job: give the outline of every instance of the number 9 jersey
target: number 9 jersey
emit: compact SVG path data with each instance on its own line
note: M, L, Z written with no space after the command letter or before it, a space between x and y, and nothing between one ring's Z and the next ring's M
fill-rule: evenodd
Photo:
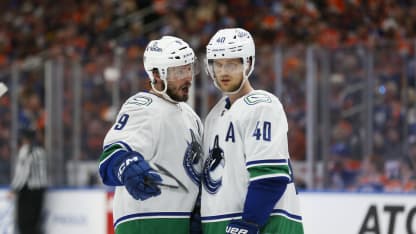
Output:
M114 200L114 226L117 234L138 233L151 233L158 234L171 233L171 230L175 230L179 233L189 233L190 219L199 192L201 168L202 168L201 147L203 127L200 119L188 105L182 102L174 104L163 99L151 93L139 92L124 103L113 126L108 132L104 140L104 148L100 160L100 173L105 184L116 186ZM112 180L114 176L107 172L112 160L122 157L124 152L133 151L139 153L157 172L162 178L160 186L161 194L146 200L136 200L130 195L125 187Z
M286 116L281 103L274 95L262 90L255 90L238 99L231 106L228 97L222 98L212 109L206 119L204 127L203 150L204 158L202 186L201 215L204 234L224 233L229 220L241 219L244 215L249 184L255 181L272 178L283 179L287 184L280 199L271 205L273 209L267 213L267 222L261 229L261 233L276 233L276 229L285 234L303 233L302 219L300 214L299 201L293 180L293 176L290 164L287 136L288 126ZM259 197L249 202L258 203L263 197Z

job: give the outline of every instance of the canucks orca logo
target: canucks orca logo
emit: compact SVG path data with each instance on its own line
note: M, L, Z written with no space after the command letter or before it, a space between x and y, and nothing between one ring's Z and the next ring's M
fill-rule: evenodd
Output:
M202 164L202 148L195 136L194 132L190 128L191 138L191 142L188 142L188 145L186 150L185 153L183 164L185 170L192 180L192 181L198 185L200 184L201 171L197 169L200 167L198 166Z
M204 181L204 185L207 191L212 194L217 192L222 183L222 169L224 168L225 162L224 156L224 152L219 145L218 135L216 135L214 141L213 148L209 150L209 155L204 165L203 171L204 177L203 176Z

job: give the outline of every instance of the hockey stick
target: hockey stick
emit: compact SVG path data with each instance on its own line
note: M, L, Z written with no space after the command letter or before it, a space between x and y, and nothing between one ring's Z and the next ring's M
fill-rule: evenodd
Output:
M2 97L8 90L7 86L2 82L0 82L0 97Z
M159 174L162 178L162 182L156 184L160 186L175 189L181 189L185 191L186 192L188 192L188 190L185 185L181 182L170 172L167 169L160 165L155 163L149 163L152 168L153 169L157 172L159 173Z

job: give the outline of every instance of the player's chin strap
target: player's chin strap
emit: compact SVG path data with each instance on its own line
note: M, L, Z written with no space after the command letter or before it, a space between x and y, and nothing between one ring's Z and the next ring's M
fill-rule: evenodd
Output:
M155 82L151 82L151 84L152 90L158 94L159 94L165 99L170 102L176 104L180 102L173 100L170 96L166 94L167 88L167 81L163 79L162 80L164 84L164 89L161 91L157 90L154 86Z

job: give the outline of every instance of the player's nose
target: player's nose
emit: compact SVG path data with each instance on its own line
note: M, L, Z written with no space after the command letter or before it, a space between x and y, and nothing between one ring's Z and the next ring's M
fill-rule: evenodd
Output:
M187 82L191 82L193 79L193 75L189 75L183 78L183 80Z

